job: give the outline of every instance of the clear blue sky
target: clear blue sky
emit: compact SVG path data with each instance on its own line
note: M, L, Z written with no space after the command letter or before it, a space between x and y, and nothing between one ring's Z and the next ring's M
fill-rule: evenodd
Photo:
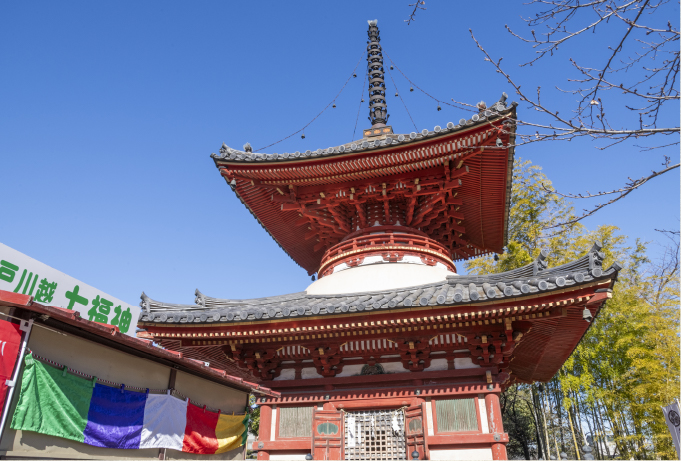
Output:
M470 26L495 56L504 56L504 62L528 88L541 84L545 90L564 83L570 72L566 58L575 55L598 62L608 51L589 37L560 51L559 56L531 68L514 67L532 54L505 32L503 24L527 32L519 16L534 12L520 1L462 2L429 0L412 25L405 25L409 1L338 2L106 1L39 2L9 1L0 2L0 177L3 183L0 204L0 241L132 304L144 289L153 299L190 304L197 287L209 296L240 298L265 296L303 290L310 282L309 277L283 253L230 191L209 157L224 142L239 149L248 140L256 149L282 138L306 124L334 97L365 51L367 19L378 18L384 50L417 84L442 99L493 103L505 91L516 100L508 84L484 60L467 33ZM662 151L642 152L628 145L601 152L586 141L523 147L516 154L541 166L560 191L579 192L619 187L629 176L640 177L660 167ZM654 228L679 229L679 174L673 173L660 178L584 222L588 227L614 223L629 237L661 241ZM364 60L336 104L305 131L305 141L298 136L268 149L267 153L324 148L351 140L363 84ZM408 93L408 83L394 75L419 130L458 120L468 114L448 106L438 113L436 103L419 93ZM388 78L390 122L398 133L414 130ZM360 110L358 130L368 125L366 103ZM666 9L672 23L678 20L678 3ZM559 104L566 101L554 93L545 100ZM678 145L665 151L677 161ZM668 124L678 125L678 111Z

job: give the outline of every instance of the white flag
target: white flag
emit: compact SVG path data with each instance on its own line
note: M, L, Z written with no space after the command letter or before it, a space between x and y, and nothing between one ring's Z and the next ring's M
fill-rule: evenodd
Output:
M671 433L674 444L677 452L677 456L681 457L681 419L678 401L662 408L667 425Z
M399 434L400 432L400 428L398 424L397 412L393 412L392 417L392 428L394 432Z
M349 414L347 417L347 423L346 421L347 426L348 440L348 448L354 448L356 445L356 424L354 415Z

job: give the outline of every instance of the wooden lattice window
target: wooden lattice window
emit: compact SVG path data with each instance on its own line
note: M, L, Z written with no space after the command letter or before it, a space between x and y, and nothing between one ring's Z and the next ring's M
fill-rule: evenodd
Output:
M479 431L476 407L474 398L468 398L466 399L458 399L438 400L435 402L437 423L438 432L456 432Z
M313 407L281 407L278 409L279 415L279 437L286 438L312 437L312 423Z
M404 427L404 414L402 410L371 410L368 411L345 412L345 438L344 449L346 461L385 460L407 460Z

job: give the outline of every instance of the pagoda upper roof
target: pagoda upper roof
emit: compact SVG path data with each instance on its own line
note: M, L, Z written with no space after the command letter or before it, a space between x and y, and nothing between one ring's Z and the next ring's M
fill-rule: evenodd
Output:
M233 191L281 248L310 275L318 271L326 250L337 244L351 232L375 224L361 221L366 217L367 207L379 204L387 210L378 225L405 225L414 227L450 250L452 260L465 259L493 252L500 253L505 246L514 153L516 103L506 104L505 93L500 100L458 123L410 134L385 134L331 148L312 151L278 154L255 153L235 150L223 145L220 154L212 154L216 166ZM379 197L381 186L388 202ZM372 131L386 129L390 127L373 127Z
M460 119L458 124L449 121L444 127L436 126L432 130L424 129L419 132L413 132L405 134L397 134L391 133L379 136L361 139L336 146L322 149L299 151L291 153L260 153L250 152L234 149L223 143L218 154L211 154L217 165L234 162L277 162L298 161L312 158L342 156L350 154L366 152L390 146L401 146L448 135L458 132L463 132L473 127L483 125L500 117L508 115L515 109L517 103L506 104L506 95L504 94L501 99L489 108L484 110L468 119Z
M523 267L502 273L474 276L448 276L446 281L385 291L323 295L311 295L304 292L253 299L224 299L208 297L197 289L194 305L170 304L154 300L142 293L141 311L139 324L176 325L180 327L189 324L202 324L214 326L244 322L266 322L279 319L303 320L307 317L334 314L350 315L385 309L402 309L421 306L483 305L498 300L514 301L541 296L548 296L555 292L571 289L614 278L621 267L616 263L606 270L602 268L604 254L600 252L601 246L597 242L589 252L577 260L552 268L547 268L546 259L549 253L544 250L534 262Z

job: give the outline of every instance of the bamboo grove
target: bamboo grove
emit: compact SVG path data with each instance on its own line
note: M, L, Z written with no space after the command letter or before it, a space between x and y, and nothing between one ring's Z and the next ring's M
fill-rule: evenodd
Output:
M612 297L599 314L573 354L550 382L518 385L509 388L502 398L504 425L511 439L507 447L510 459L560 459L561 452L570 459L584 459L582 448L588 441L593 450L591 454L597 459L676 459L676 454L660 408L679 396L679 245L677 232L660 232L660 243L631 241L614 226L604 225L590 231L578 222L558 230L550 226L570 221L575 212L570 202L549 192L551 183L538 166L518 160L515 167L507 249L497 262L491 257L480 258L466 264L470 273L485 273L505 271L530 263L542 248L549 248L553 266L583 256L595 240L601 241L607 256L604 267L617 260L623 267Z

